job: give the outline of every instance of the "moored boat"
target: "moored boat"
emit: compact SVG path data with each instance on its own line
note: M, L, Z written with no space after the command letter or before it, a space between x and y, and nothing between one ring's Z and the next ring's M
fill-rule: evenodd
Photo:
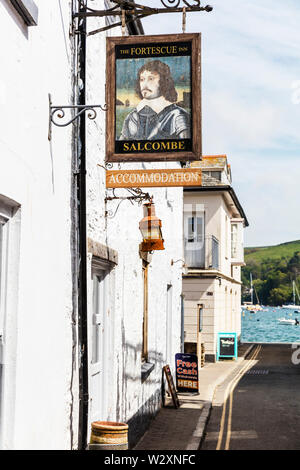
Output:
M300 322L296 319L279 318L278 320L280 324L289 325L298 325L299 323Z
M300 306L298 305L296 305L296 294L297 292L298 300L300 300L299 292L298 291L295 281L292 282L293 288L293 304L283 305L282 304L282 308L287 309L293 309L296 313L296 310L300 310Z

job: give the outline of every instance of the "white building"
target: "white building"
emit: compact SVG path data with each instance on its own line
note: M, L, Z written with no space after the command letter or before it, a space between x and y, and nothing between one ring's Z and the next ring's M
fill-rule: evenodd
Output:
M168 363L173 366L174 354L181 349L181 302L182 270L181 263L170 263L183 257L182 234L183 193L181 188L152 189L157 215L161 220L165 248L143 261L139 253L140 234L139 223L143 216L142 206L125 201L117 208L120 200L105 200L111 193L105 189L105 112L99 111L96 120L86 122L86 142L83 150L86 155L86 262L86 292L80 273L84 267L80 241L81 232L78 207L78 159L82 150L79 139L79 121L62 128L52 126L48 141L49 119L49 92L53 105L75 105L82 83L79 73L77 21L71 19L78 6L77 0L50 2L18 0L17 4L26 4L38 25L27 27L21 14L8 2L0 2L1 62L0 93L0 273L0 375L1 449L76 449L88 441L91 420L120 421L129 423L129 442L133 446L161 405L162 366ZM105 48L107 35L122 35L119 27L86 38L86 104L103 104L105 100ZM143 164L121 164L121 168L153 168L180 167L179 163ZM104 26L115 20L99 18L88 20L88 30ZM132 24L129 34L142 33L142 26ZM103 9L109 5L100 0L93 2L93 8ZM128 196L127 190L119 190L118 196ZM85 323L87 327L87 341L83 341Z
M241 330L241 268L244 264L243 231L248 222L241 205L231 185L231 172L225 155L217 156L204 156L202 162L194 162L191 166L201 167L203 177L202 186L198 188L184 188L184 253L187 272L183 279L184 308L185 352L200 353L200 345L204 342L206 359L214 361L216 357L217 343L217 334L223 332L235 332L240 338Z

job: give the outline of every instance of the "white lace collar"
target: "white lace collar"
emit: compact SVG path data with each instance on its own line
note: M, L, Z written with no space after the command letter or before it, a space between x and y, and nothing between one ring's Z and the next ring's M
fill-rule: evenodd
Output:
M159 113L166 107L172 104L171 102L167 100L162 96L160 96L160 97L149 100L144 98L136 107L136 108L138 112L142 110L145 106L148 106L154 111L158 114Z

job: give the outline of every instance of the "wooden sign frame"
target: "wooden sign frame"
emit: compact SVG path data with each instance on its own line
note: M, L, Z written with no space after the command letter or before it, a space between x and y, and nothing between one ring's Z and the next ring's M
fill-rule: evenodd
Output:
M106 71L106 102L108 106L106 124L106 162L157 161L187 161L200 160L202 156L201 113L201 33L192 34L116 37L107 38L106 49L107 56ZM158 108L153 112L148 106L146 111L152 113L151 119L157 119L158 124L153 124L155 131L141 133L138 129L142 129L138 105L142 100L144 104L153 101L151 97L145 101L139 87L141 83L140 75L142 75L140 64L146 65L150 62L163 62L165 57L165 63L160 70L164 70L164 78L168 72L167 83L164 87L171 90L171 81L175 87L175 95L167 95L160 87L164 80L159 78L159 92L164 99L172 104L162 109ZM140 101L132 106L129 99L125 99L125 104L117 97L118 87L118 80L125 80L121 71L123 66L129 67L126 76L126 90L132 90L131 96L135 96L134 89L139 89L140 97L135 99ZM175 59L183 65L183 58L186 58L184 64L190 63L190 71L178 77L175 65ZM178 94L179 86L175 85L181 81L186 84L186 91L179 103ZM167 126L161 122L165 117L169 119L168 134L166 133ZM134 65L125 64L125 59L135 61ZM182 122L187 121L190 115L190 124ZM126 105L129 109L126 115ZM178 115L181 121L178 125ZM159 72L154 72L160 77Z
M169 365L167 365L163 367L163 370L165 374L167 380L170 393L171 394L174 406L176 409L180 407L180 405L179 401L172 376Z

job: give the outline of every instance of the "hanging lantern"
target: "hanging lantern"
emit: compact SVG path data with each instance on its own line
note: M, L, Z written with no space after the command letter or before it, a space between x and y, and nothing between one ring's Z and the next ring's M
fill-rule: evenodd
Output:
M161 221L155 214L155 206L152 201L143 205L144 215L143 219L139 223L139 227L143 237L143 241L141 245L141 251L145 251L145 252L157 250L164 250L163 240L162 236L161 227Z

